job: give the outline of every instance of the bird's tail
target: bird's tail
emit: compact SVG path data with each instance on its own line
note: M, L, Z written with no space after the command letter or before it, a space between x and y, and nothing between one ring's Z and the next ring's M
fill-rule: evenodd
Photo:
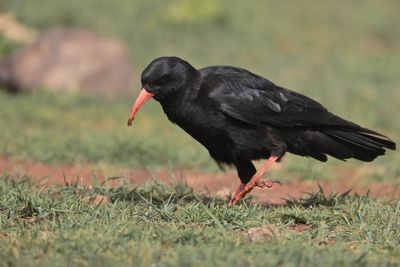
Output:
M386 136L372 130L360 127L352 128L342 129L327 129L323 130L323 133L330 137L331 141L335 142L337 146L332 146L327 152L327 154L340 159L355 158L359 160L368 162L373 160L377 157L385 154L386 149L396 150L396 144ZM335 147L342 147L339 149L335 150Z

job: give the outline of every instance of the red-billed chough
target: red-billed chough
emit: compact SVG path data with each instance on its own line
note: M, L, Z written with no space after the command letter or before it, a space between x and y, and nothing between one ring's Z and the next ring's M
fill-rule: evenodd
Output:
M319 103L303 95L279 86L260 76L241 68L226 66L213 66L200 69L196 69L187 62L177 57L160 57L151 62L144 70L141 77L142 89L132 108L128 122L130 126L136 113L147 99L152 97L160 103L169 120L178 125L209 150L210 155L218 164L235 165L241 182L229 204L235 204L256 186L263 187L271 187L276 180L259 181L261 177L270 166L287 152L316 159L322 161L327 161L327 155L343 160L353 158L363 161L372 161L378 156L385 154L385 149L396 149L395 143L385 136L375 131L363 127L334 115ZM260 159L268 159L257 171L251 161Z

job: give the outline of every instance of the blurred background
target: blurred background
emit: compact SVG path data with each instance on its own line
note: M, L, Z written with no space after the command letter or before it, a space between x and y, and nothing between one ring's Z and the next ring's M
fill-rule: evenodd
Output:
M233 65L248 69L267 78L280 85L302 93L323 103L329 110L350 120L388 135L398 142L400 135L399 105L400 99L400 1L392 0L315 1L311 0L284 1L194 0L150 1L129 0L87 0L83 1L43 0L0 0L0 159L5 160L26 160L59 166L66 164L86 164L109 170L157 168L189 169L213 172L219 170L205 150L176 126L170 124L155 101L150 101L141 111L132 128L125 127L129 111L140 87L140 71L154 58L164 55L175 55L185 59L198 68L211 65ZM352 161L348 165L333 159L326 164L295 156L287 156L278 175L287 179L319 179L333 180L340 176L357 175L363 178L363 183L380 182L397 183L400 175L399 156L395 151L371 164Z

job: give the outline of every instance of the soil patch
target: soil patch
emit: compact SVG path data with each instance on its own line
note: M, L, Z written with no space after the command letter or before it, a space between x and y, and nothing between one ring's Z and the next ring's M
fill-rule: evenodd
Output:
M184 181L198 192L206 192L210 194L228 198L237 186L239 182L235 171L231 170L224 172L211 173L188 170L175 170L167 171L165 170L152 172L147 170L130 170L126 169L114 172L112 176L117 177L121 177L135 185L140 185L150 180L160 180L167 183L174 183L178 181ZM64 185L67 183L78 183L82 185L90 186L97 181L104 181L105 177L110 178L109 172L97 167L89 165L71 165L55 166L47 164L34 162L11 160L12 159L0 158L0 173L27 175L31 176L34 180L41 184L56 185ZM342 178L332 182L320 181L319 183L327 194L334 193L343 193L351 189L351 193L363 195L369 192L372 197L376 197L396 200L400 199L400 190L399 186L388 183L375 183L365 186L360 184L360 176L357 171L352 171L347 173L343 173ZM318 181L312 180L301 180L297 181L283 181L282 186L277 185L270 189L260 189L256 188L251 194L255 201L264 203L270 205L277 205L285 203L285 199L298 198L306 192L313 192L318 191ZM107 183L110 186L118 186L122 183L122 179L109 179Z

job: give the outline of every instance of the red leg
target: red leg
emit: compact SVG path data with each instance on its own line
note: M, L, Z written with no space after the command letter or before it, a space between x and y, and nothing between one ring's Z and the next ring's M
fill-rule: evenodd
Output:
M273 184L277 182L276 180L272 180L267 182L264 182L260 183L259 181L260 179L267 170L279 157L273 156L271 156L260 168L256 173L250 180L243 188L243 189L238 192L237 192L240 187L236 190L234 198L231 200L229 204L232 205L236 203L241 199L247 195L255 186L266 187L271 188Z

